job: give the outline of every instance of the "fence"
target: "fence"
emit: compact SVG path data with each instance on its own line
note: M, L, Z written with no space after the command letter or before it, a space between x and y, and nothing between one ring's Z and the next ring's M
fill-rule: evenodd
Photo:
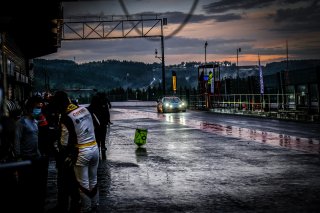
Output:
M259 113L263 113L267 116L274 116L278 118L291 118L297 120L306 119L315 120L319 120L319 106L318 102L313 102L305 104L303 103L298 103L294 95L292 94L262 94L264 95L256 94L241 94L215 95L202 94L198 95L194 95L190 96L190 100L188 101L190 109L195 109L221 111L237 112L250 113L254 112Z

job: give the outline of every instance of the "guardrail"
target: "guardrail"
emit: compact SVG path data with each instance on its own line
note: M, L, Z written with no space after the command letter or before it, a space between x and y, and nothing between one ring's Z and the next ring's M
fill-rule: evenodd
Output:
M306 107L306 103L302 103L298 104L297 103L293 94L245 94L212 95L208 95L206 92L205 94L195 95L190 96L189 104L189 108L192 109L208 110L216 112L239 114L256 115L267 117L273 117L283 119L299 120L312 121L319 121L319 105L317 102L313 102Z

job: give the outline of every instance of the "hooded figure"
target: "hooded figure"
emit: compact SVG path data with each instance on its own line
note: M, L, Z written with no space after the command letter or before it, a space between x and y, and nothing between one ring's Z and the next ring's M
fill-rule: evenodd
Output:
M106 159L106 150L107 150L105 142L106 139L107 127L110 122L109 119L109 109L108 100L105 93L97 93L97 94L93 96L91 103L88 108L88 109L92 114L96 116L98 121L99 121L99 125L95 125L95 133L97 142L99 147L101 151L102 159Z

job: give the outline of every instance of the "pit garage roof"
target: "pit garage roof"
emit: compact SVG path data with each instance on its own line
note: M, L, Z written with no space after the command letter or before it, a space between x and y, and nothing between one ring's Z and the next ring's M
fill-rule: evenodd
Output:
M56 52L59 46L57 30L57 20L62 18L62 2L57 0L51 0L47 1L18 1L1 1L0 26L0 32L6 32L9 38L13 40L26 59L30 59L50 54Z

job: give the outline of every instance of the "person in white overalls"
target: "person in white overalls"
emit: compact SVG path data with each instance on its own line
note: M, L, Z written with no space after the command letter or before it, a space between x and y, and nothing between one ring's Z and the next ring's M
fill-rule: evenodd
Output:
M61 145L65 146L68 154L68 156L65 161L66 162L73 166L77 182L78 182L81 202L81 212L90 212L94 209L98 208L99 204L99 194L97 180L97 173L99 161L99 151L95 136L92 115L86 108L72 104L66 93L62 91L57 91L54 99L61 114L60 124L61 126L61 134L60 141Z

